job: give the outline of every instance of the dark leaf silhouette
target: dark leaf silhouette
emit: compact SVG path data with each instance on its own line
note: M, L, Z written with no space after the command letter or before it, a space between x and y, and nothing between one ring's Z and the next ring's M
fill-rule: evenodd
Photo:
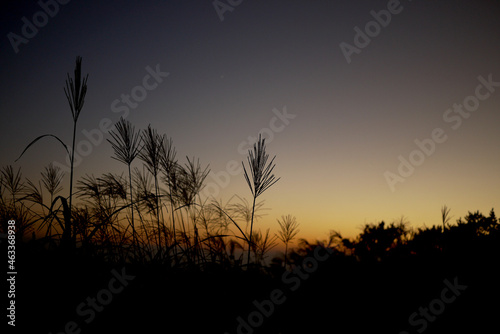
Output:
M39 140L45 137L51 137L56 139L64 148L69 157L70 153L67 146L66 145L60 138L54 135L50 134L44 134L46 135L42 135L36 138L31 142L27 145L20 155L15 161L17 162L29 148Z

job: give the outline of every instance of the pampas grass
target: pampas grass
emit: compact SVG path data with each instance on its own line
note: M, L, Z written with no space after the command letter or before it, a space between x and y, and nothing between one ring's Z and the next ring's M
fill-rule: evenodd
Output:
M133 239L132 243L135 255L136 239L136 235L134 215L132 179L131 164L139 154L141 149L141 138L140 134L130 122L122 118L114 125L116 130L112 130L108 133L111 135L112 140L107 139L112 146L115 155L112 158L127 165L128 170L129 182L130 198L131 220L132 233Z
M248 245L247 263L250 264L250 256L252 245L253 226L256 201L257 197L264 193L268 189L278 181L272 173L275 167L274 160L276 156L273 157L269 163L267 163L269 156L266 152L265 140L260 134L259 137L258 142L254 144L253 151L249 149L247 158L249 167L249 172L242 161L245 178L253 196L253 200L251 221Z
M73 131L72 146L71 153L68 149L67 145L58 137L52 134L46 134L35 138L32 142L27 145L21 154L15 161L19 160L28 149L39 140L46 137L51 137L57 140L65 148L70 160L70 178L69 201L69 206L67 203L67 199L61 196L56 197L54 201L60 200L65 209L65 221L63 237L64 242L69 246L73 248L76 246L76 231L72 225L71 219L72 211L73 186L74 164L74 155L76 138L77 124L79 118L84 105L85 98L87 90L87 84L88 76L82 77L81 67L82 59L81 57L77 57L74 73L74 78L70 77L69 73L67 74L66 85L64 91L70 107L73 121ZM55 203L53 201L50 207L53 207Z
M284 262L284 266L286 269L287 261L288 244L295 238L299 231L298 227L299 225L297 222L295 217L291 215L283 216L282 215L281 220L277 220L281 230L278 231L277 238L282 241L285 245Z
M157 222L158 236L158 243L159 255L162 251L160 216L160 198L159 194L160 192L158 180L158 174L160 169L160 165L164 136L159 135L156 130L149 125L147 129L143 131L141 135L143 143L143 146L139 153L139 158L144 162L147 169L152 175L154 180L155 200L155 213Z

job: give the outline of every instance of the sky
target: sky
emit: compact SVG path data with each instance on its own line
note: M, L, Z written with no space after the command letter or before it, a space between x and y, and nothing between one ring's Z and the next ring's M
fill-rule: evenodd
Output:
M67 165L64 150L56 141L47 138L33 146L19 161L13 162L29 142L41 134L54 133L69 145L72 134L72 118L63 89L68 71L72 76L76 56L81 56L83 73L89 73L87 97L78 123L76 180L87 174L124 173L126 166L110 158L114 152L108 142L107 125L124 116L139 129L150 125L173 139L179 161L186 162L185 156L199 158L203 166L209 165L212 173L207 177L205 195L226 201L236 194L251 201L251 194L239 165L259 132L264 136L271 159L276 154L275 174L279 182L259 197L269 209L255 227L278 232L277 218L291 213L300 224L300 238L325 239L332 228L348 238L357 235L364 224L398 220L402 215L415 227L441 225L440 208L447 204L454 221L477 209L487 215L500 201L500 62L500 5L495 1L318 1L293 0L281 1L222 0L218 1L40 1L8 1L1 4L0 59L0 166L22 167L23 175L35 181L50 162Z

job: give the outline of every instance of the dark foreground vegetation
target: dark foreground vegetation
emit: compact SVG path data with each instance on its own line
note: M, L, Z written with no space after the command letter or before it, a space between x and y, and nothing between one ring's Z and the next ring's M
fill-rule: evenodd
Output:
M476 211L452 223L446 206L442 211L442 225L413 230L403 218L397 222L366 225L357 237L348 239L332 231L328 240L314 241L300 240L295 248L287 248L298 233L298 224L290 214L279 221L280 232L260 231L257 223L263 208L261 196L279 180L274 175L274 158L269 160L264 139L259 138L242 169L251 193L250 202L238 196L228 202L214 201L202 193L209 170L193 157L182 164L177 159L172 140L151 127L137 132L131 123L121 118L107 139L114 150L114 158L124 164L124 174L86 175L73 183L73 168L76 126L85 99L87 78L81 75L81 61L78 57L73 80L68 76L65 92L72 112L74 129L72 150L55 135L40 136L27 146L22 155L41 138L54 138L66 149L70 163L69 195L63 196L63 171L51 164L45 168L38 183L23 178L20 170L7 165L0 170L0 234L7 235L9 221L15 220L16 252L16 328L24 333L244 333L299 333L320 332L343 333L452 333L468 331L483 333L497 326L498 301L500 296L498 265L500 257L500 223L492 209L487 217ZM286 252L273 258L270 253L280 240ZM1 239L3 254L7 254L6 239Z
M500 292L498 267L500 236L499 222L492 211L488 217L474 212L452 225L412 230L405 225L379 223L366 226L358 238L347 240L332 232L330 240L311 242L303 240L289 253L288 265L284 268L284 256L276 257L270 265L211 262L178 265L156 262L134 262L108 258L96 244L91 252L82 248L68 250L60 246L50 248L43 239L18 241L17 326L39 333L61 333L71 320L84 333L184 332L189 333L307 333L311 332L354 333L376 332L443 333L463 332L464 327L482 334L496 327ZM111 287L110 282L120 275L123 281L115 279ZM102 290L116 289L110 293Z

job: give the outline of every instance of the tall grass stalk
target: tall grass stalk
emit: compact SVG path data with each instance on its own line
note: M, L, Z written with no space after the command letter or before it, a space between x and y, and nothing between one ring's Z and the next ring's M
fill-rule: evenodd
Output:
M175 218L175 211L174 213L175 201L174 194L176 190L178 185L177 180L177 163L175 159L176 153L173 143L172 138L164 138L161 146L160 157L160 166L163 173L163 180L167 186L168 190L168 197L170 204L170 209L172 224L173 245L174 257L177 262L177 248Z
M284 262L284 266L286 269L287 262L288 244L295 238L299 231L298 228L298 224L295 217L289 215L281 217L281 222L278 218L278 223L280 227L277 236L285 245Z
M62 187L61 185L64 175L59 167L55 167L51 162L47 167L46 165L44 172L41 172L42 177L42 181L46 189L49 193L51 197L49 198L52 203L54 195L61 191Z
M155 129L153 129L150 124L147 129L142 131L142 136L143 146L139 153L139 158L145 163L147 168L154 178L155 200L155 205L158 233L158 243L159 255L162 251L160 217L160 200L159 191L158 176L160 165L164 136L160 136Z
M10 204L13 205L15 204L17 199L16 197L24 191L25 187L24 183L22 182L22 178L21 167L15 172L12 166L8 164L8 166L3 167L1 171L0 170L1 176L1 182L3 187L9 191L11 196L11 200Z
M131 222L133 241L132 240L133 248L133 254L136 255L135 248L137 244L134 218L133 195L132 178L131 165L133 161L139 154L141 147L141 140L140 133L136 131L134 126L128 121L122 118L115 124L116 131L112 130L109 132L113 140L107 140L112 146L115 155L112 158L126 164L128 168L131 215Z
M59 196L54 199L54 201L60 200L64 210L64 219L65 221L62 241L69 246L72 247L76 246L76 228L72 224L72 208L73 186L74 164L74 155L76 139L77 122L83 107L87 89L87 84L88 76L82 77L81 67L82 59L79 55L76 59L76 63L74 73L74 78L70 77L69 73L67 74L66 85L64 91L69 104L73 120L73 129L72 148L70 153L67 146L59 137L51 134L47 134L37 137L29 144L25 148L21 154L16 160L17 162L30 147L39 140L45 137L52 137L62 144L68 154L70 162L70 178L69 201L69 206L66 198ZM53 201L51 208L56 204Z
M441 208L441 215L443 227L443 233L446 229L446 225L448 224L452 217L450 215L450 211L452 210L445 205Z
M16 172L11 165L3 167L0 171L0 230L4 230L7 234L7 221L13 219L16 221L16 238L21 238L26 232L31 231L31 227L34 223L32 220L31 210L22 203L22 196L29 187L29 184L27 187L23 180L20 166ZM10 200L4 199L4 191L7 190L10 194ZM1 227L3 224L4 228Z
M77 56L73 80L68 73L67 75L66 86L64 89L72 114L73 120L73 135L71 155L70 185L69 206L70 217L71 217L73 190L74 160L74 155L76 138L77 122L84 104L85 97L87 90L88 73L85 78L82 78L81 67L82 58ZM76 230L73 225L73 234L72 238L74 247L76 244ZM71 240L71 221L69 221L67 227L69 231L69 237Z
M256 201L257 197L263 193L278 181L272 173L275 167L274 160L276 156L273 157L269 163L267 163L269 156L266 151L265 139L259 134L258 142L254 144L253 151L249 149L247 158L249 166L249 172L242 161L245 178L253 196L252 212L249 239L249 243L247 259L247 264L250 264L250 255L252 247L252 236Z
M265 235L259 230L258 232L254 232L252 247L254 251L255 256L255 260L257 264L261 264L265 261L266 253L276 246L276 242L277 236L270 236L270 229L267 229Z
M185 209L187 222L191 221L193 225L193 247L187 247L193 249L193 254L198 257L198 262L202 256L199 252L199 236L196 224L196 207L201 205L196 203L196 197L202 189L204 181L210 171L208 166L202 169L199 159L195 160L194 157L192 160L187 157L186 156L187 162L184 166L177 164L177 181L176 179L177 185L175 194L176 200L181 206L177 207L175 210ZM183 229L184 240L189 243L189 224L187 232L181 213L181 221Z

